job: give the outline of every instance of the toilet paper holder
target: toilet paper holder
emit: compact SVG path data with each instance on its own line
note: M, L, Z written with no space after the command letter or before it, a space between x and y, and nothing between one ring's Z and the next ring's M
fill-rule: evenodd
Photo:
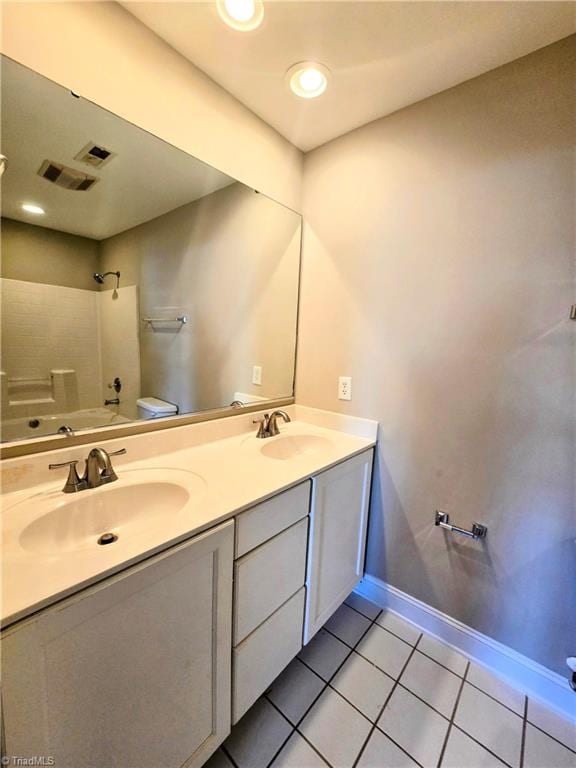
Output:
M451 532L456 533L475 540L484 539L487 534L487 526L474 522L470 531L450 523L450 518L449 514L436 509L435 516L435 525Z

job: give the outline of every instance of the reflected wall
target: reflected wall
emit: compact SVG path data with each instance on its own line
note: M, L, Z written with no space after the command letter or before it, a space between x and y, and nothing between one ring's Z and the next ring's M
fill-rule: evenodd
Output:
M8 59L2 59L2 148L9 161L2 179L2 365L1 369L3 441L51 434L63 427L78 429L263 402L293 396L300 255L301 216L282 205ZM31 202L40 213L26 210Z

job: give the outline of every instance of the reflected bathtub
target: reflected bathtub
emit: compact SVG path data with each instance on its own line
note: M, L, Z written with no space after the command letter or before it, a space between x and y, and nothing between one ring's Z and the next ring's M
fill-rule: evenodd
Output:
M32 416L28 417L3 420L0 424L1 438L3 442L47 436L56 434L61 426L69 426L73 431L117 424L127 423L131 420L124 417L105 407L85 409L66 413Z

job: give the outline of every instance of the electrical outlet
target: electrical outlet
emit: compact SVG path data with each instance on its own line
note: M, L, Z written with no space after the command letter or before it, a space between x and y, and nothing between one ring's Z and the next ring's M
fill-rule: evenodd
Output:
M262 366L255 365L253 366L252 383L254 385L262 385Z
M348 401L352 399L352 378L347 376L340 376L338 382L338 399Z

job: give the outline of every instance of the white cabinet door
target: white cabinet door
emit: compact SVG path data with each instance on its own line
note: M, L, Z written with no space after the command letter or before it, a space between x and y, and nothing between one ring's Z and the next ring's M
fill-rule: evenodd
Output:
M358 583L363 575L373 451L371 449L337 465L313 478L307 570L307 592L304 637L305 645L324 624Z
M201 766L231 730L231 610L234 525L232 520L102 582L8 630L2 635L3 709L6 754L27 757L37 755L52 756L58 768L86 768L96 766L111 768L173 768Z

